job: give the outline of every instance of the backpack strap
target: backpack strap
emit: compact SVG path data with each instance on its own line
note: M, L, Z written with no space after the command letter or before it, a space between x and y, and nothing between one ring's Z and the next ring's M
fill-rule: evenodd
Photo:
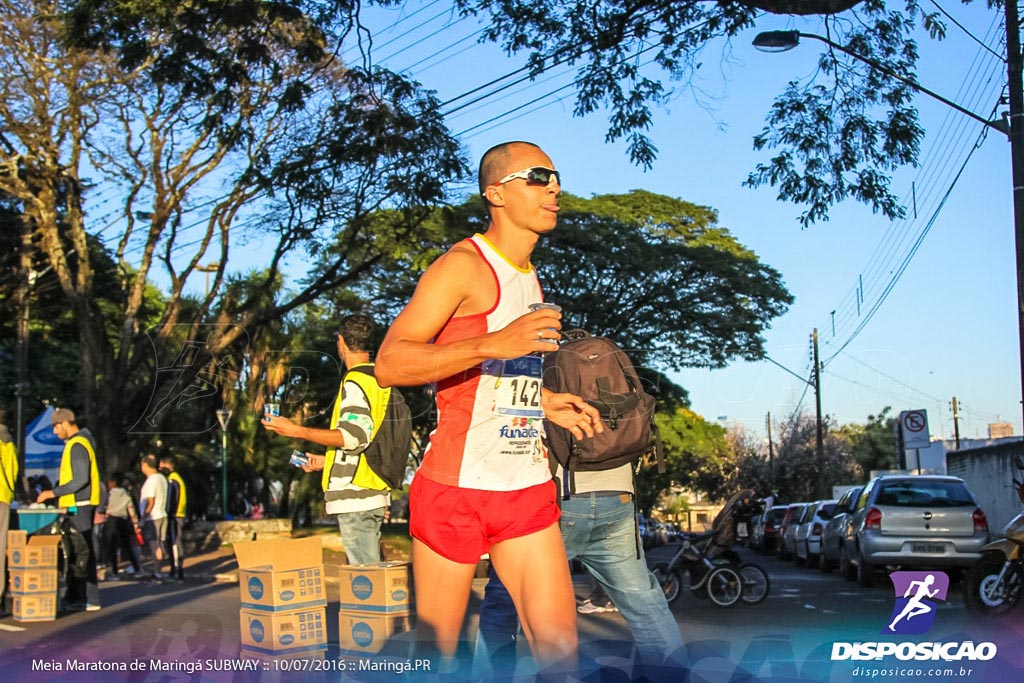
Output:
M630 394L616 394L611 391L610 378L606 376L597 377L595 383L598 390L598 399L591 403L598 403L594 407L598 408L602 418L607 422L610 429L616 430L618 426L618 420L624 414L635 409L639 403L639 399L632 381L627 373L622 372L630 388Z

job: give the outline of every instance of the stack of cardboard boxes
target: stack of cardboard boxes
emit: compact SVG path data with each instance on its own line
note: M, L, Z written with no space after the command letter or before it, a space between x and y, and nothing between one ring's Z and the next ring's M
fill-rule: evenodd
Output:
M7 538L7 566L9 574L10 591L13 601L13 618L19 621L51 621L56 619L58 595L58 549L60 538L55 535L39 535L29 538L27 531L9 531Z
M406 562L384 562L370 565L346 565L341 568L340 585L339 641L341 650L357 655L375 654L379 652L388 638L398 633L410 630L415 624L411 596L410 564Z
M238 563L241 600L241 656L300 656L307 658L324 655L327 646L326 603L322 543L319 537L301 539L257 541L233 544Z

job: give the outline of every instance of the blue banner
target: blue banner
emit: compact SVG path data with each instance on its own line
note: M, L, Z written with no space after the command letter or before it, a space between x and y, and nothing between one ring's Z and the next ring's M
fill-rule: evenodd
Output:
M54 409L48 406L45 411L35 418L26 428L25 451L25 476L44 474L55 482L58 474L61 456L63 449L63 441L54 434L52 426L52 417Z

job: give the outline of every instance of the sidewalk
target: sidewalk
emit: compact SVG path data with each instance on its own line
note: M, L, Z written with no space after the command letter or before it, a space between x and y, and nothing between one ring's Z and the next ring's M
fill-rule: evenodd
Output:
M225 544L213 548L208 547L186 555L184 562L184 571L187 582L238 582L238 565L232 544ZM323 552L326 578L329 583L338 583L338 569L347 562L344 552L336 548L325 545Z

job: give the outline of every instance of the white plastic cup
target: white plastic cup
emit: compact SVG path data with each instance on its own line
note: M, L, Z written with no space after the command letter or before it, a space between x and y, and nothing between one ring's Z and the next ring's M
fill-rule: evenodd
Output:
M529 304L529 308L531 312L539 310L552 310L560 313L562 309L559 305L546 302L537 302ZM551 344L557 349L558 344L557 339L546 339L545 341ZM540 352L536 355L544 356L544 352ZM552 330L557 332L556 328L547 328Z

